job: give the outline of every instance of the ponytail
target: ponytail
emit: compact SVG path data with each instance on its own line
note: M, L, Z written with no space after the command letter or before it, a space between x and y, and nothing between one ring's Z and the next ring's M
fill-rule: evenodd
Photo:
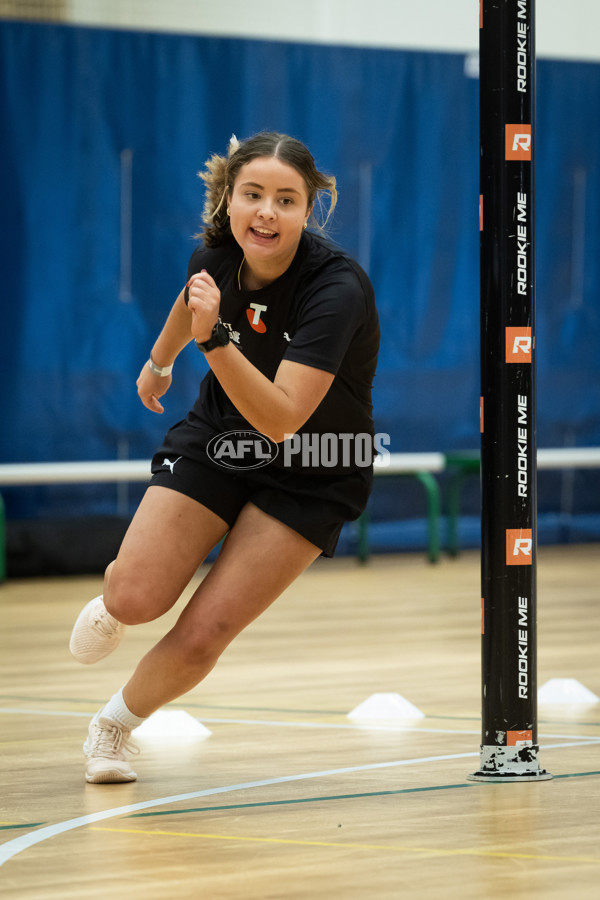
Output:
M239 146L237 138L232 134L229 144L227 157L215 154L205 163L205 170L198 173L206 186L205 201L202 220L206 226L200 234L206 247L219 246L231 233L227 209L230 191L233 186L229 184L228 175L229 163Z
M276 158L296 169L303 178L307 189L308 205L313 207L310 223L320 231L324 231L337 202L336 178L320 172L316 167L313 156L305 145L294 138L275 132L262 132L240 143L234 134L230 139L227 156L213 154L205 164L205 170L198 173L207 188L203 216L204 228L199 235L206 247L214 247L223 243L231 234L228 211L228 206L236 179L241 168L255 158L269 157ZM322 199L323 192L329 194L329 207L324 217ZM315 206L319 208L319 217L315 216Z

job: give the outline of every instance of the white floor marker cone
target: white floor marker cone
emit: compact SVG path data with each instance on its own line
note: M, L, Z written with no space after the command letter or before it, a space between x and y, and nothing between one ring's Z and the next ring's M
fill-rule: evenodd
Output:
M600 702L600 698L574 678L554 678L545 683L538 691L538 702L541 704L586 704L591 705Z
M355 720L381 719L408 719L423 718L425 714L407 700L397 693L375 693L359 705L348 714L348 718Z
M162 709L156 712L131 733L137 738L156 738L174 740L203 738L209 736L212 732L184 710L166 710Z

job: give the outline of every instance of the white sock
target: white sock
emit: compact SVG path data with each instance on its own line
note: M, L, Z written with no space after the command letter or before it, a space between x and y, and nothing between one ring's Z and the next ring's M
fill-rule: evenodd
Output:
M133 714L127 706L124 700L121 688L108 702L101 711L100 715L114 721L129 730L133 730L144 722L146 717L140 717Z

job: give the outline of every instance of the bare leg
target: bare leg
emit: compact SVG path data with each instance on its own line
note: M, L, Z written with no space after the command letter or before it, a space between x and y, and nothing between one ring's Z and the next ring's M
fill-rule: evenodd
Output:
M104 601L107 611L124 624L138 624L156 619L172 607L212 548L221 540L228 530L227 523L211 511L185 495L167 488L152 486L146 492L123 541L116 560L107 567L105 576Z
M217 560L188 603L174 627L140 662L132 677L123 689L123 697L130 711L138 716L147 716L165 704L193 688L210 672L221 654L234 637L273 603L277 598L320 554L320 549L283 524L269 516L251 504L246 504L227 538Z

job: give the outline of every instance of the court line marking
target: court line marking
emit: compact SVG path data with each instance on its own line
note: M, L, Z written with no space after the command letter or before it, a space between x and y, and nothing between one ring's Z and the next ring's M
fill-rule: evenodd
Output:
M293 798L285 800L259 801L255 803L233 804L223 806L195 807L186 809L168 810L132 814L129 818L137 818L158 816L190 814L200 812L255 808L323 802L351 799L360 799L409 793L430 792L460 788L476 788L477 784L464 782L450 785L428 786L416 788L410 788L395 790L387 790L339 795Z
M246 712L268 712L304 715L346 715L348 711L340 710L314 710L273 707L258 707L238 705L207 704L190 702L180 703L174 701L167 705L171 708L188 708L212 710L242 710ZM89 704L99 707L105 703L106 699L66 697L55 697L51 698L41 697L33 697L29 695L0 694L0 701L20 701L40 703L46 702L51 703L59 702L79 704ZM445 718L439 715L434 718Z
M285 727L303 727L319 729L325 729L330 728L334 729L380 731L391 732L413 733L417 734L426 733L456 735L481 735L481 729L474 730L440 729L419 726L419 720L414 720L412 725L391 724L387 725L379 724L371 724L366 720L356 724L332 723L312 723L243 719L202 718L198 718L199 722L254 725ZM540 734L539 738L550 739L575 739L594 743L600 741L600 736L589 735L553 734Z
M560 862L576 862L600 864L600 857L582 857L551 856L498 851L471 849L449 849L414 847L399 845L386 845L317 841L309 841L274 838L264 838L230 835L178 832L156 830L92 827L91 831L132 834L148 836L169 836L173 837L261 843L300 846L315 846L339 849L373 850L396 851L437 856L468 856Z
M330 716L347 716L349 711L340 709L293 709L277 706L235 706L212 703L196 703L192 702L178 703L174 701L168 704L168 709L203 709L212 710L225 709L229 710L241 709L247 712L276 712L291 715ZM89 703L95 706L101 706L106 702L106 698L97 700L86 697L33 697L20 694L0 694L0 701L22 700L38 703ZM538 716L538 725L561 725L568 724L572 726L596 728L600 728L600 722L571 722L566 723L561 719L546 719ZM481 722L481 716L446 716L434 713L426 713L427 719L443 719L450 722Z
M168 704L168 708L219 710L236 710L240 709L246 712L273 712L294 715L320 715L343 716L347 715L347 711L339 710L312 710L271 707L259 707L211 704L204 704L191 702L181 703L175 702ZM41 702L88 703L99 707L106 703L105 699L99 699L64 697L49 698L7 694L0 694L0 701L10 701L15 700L40 703ZM556 724L560 725L565 724L581 727L600 727L600 722L585 722L573 721L565 722L560 719L550 719L538 718L538 725ZM469 716L447 715L428 713L425 715L429 719L438 719L450 721L481 721L479 716Z
M26 834L0 845L0 866L24 850L58 835L92 823L161 805L195 799L195 798L273 785L355 772L432 762L479 757L478 751L465 753L418 758L320 771L219 787L164 797L101 811L56 823Z
M132 814L129 818L137 818L163 816L171 816L210 811L225 811L299 804L304 803L315 803L351 799L356 799L403 794L417 793L466 788L476 788L475 784L466 782L448 785L438 785L410 788L339 795L304 797L272 801L259 801L255 803L233 804L218 806L196 807L180 810L167 810ZM38 827L46 824L45 822L29 823L0 823L0 830L10 829L15 830ZM575 778L600 775L600 770L588 772L564 773L552 776L556 779Z
M333 769L225 786L159 798L110 809L60 822L26 834L0 845L0 866L13 857L28 848L58 835L95 822L166 804L235 791L343 774L427 763L479 757L479 751L464 753L452 754L393 761ZM589 741L568 744L548 745L544 749L563 749L569 746L589 746Z
M306 803L316 803L352 799L365 799L373 797L430 792L466 788L477 788L477 784L465 782L457 784L425 786L421 787L337 795L305 797L271 801L259 801L255 803L233 804L222 806L197 807L185 809L167 810L132 814L129 818L140 818L187 814L201 812L268 807ZM596 771L553 775L553 779L575 778L600 775L600 771Z
M419 719L414 720L414 725L385 724L372 724L365 720L360 723L323 723L246 719L220 718L207 718L201 717L196 720L202 723L218 724L216 723L231 724L260 725L264 726L320 729L363 730L391 732L408 732L417 731L421 733L479 735L481 730L470 730L423 728L418 725ZM0 708L0 714L32 715L85 718L90 719L93 714L89 712L40 710L39 709L9 708Z
M255 725L271 727L310 728L319 730L328 729L343 730L376 731L398 733L424 733L458 735L480 735L481 730L446 729L422 727L418 724L421 720L415 719L411 725L403 725L394 723L386 724L372 724L365 720L359 723L322 723L273 720L221 718L212 718L198 717L197 721L202 723L219 724L232 724ZM94 714L89 712L1 707L0 714L34 715L45 716L89 718ZM539 738L548 739L576 739L593 743L600 740L597 736L550 733L540 733Z
M183 809L175 809L131 814L130 818L139 818L165 816L172 816L202 812L225 811L299 804L304 803L316 803L352 799L363 799L374 797L429 792L466 788L476 788L475 783L461 783L445 785L434 785L394 790L387 790L338 795L292 798L284 800L266 801L259 801L254 803L232 804L218 806L198 807ZM0 822L0 830L19 830L39 827L46 824L45 822L24 823L6 822ZM553 779L577 778L600 775L600 770L588 772L562 773L553 775Z

